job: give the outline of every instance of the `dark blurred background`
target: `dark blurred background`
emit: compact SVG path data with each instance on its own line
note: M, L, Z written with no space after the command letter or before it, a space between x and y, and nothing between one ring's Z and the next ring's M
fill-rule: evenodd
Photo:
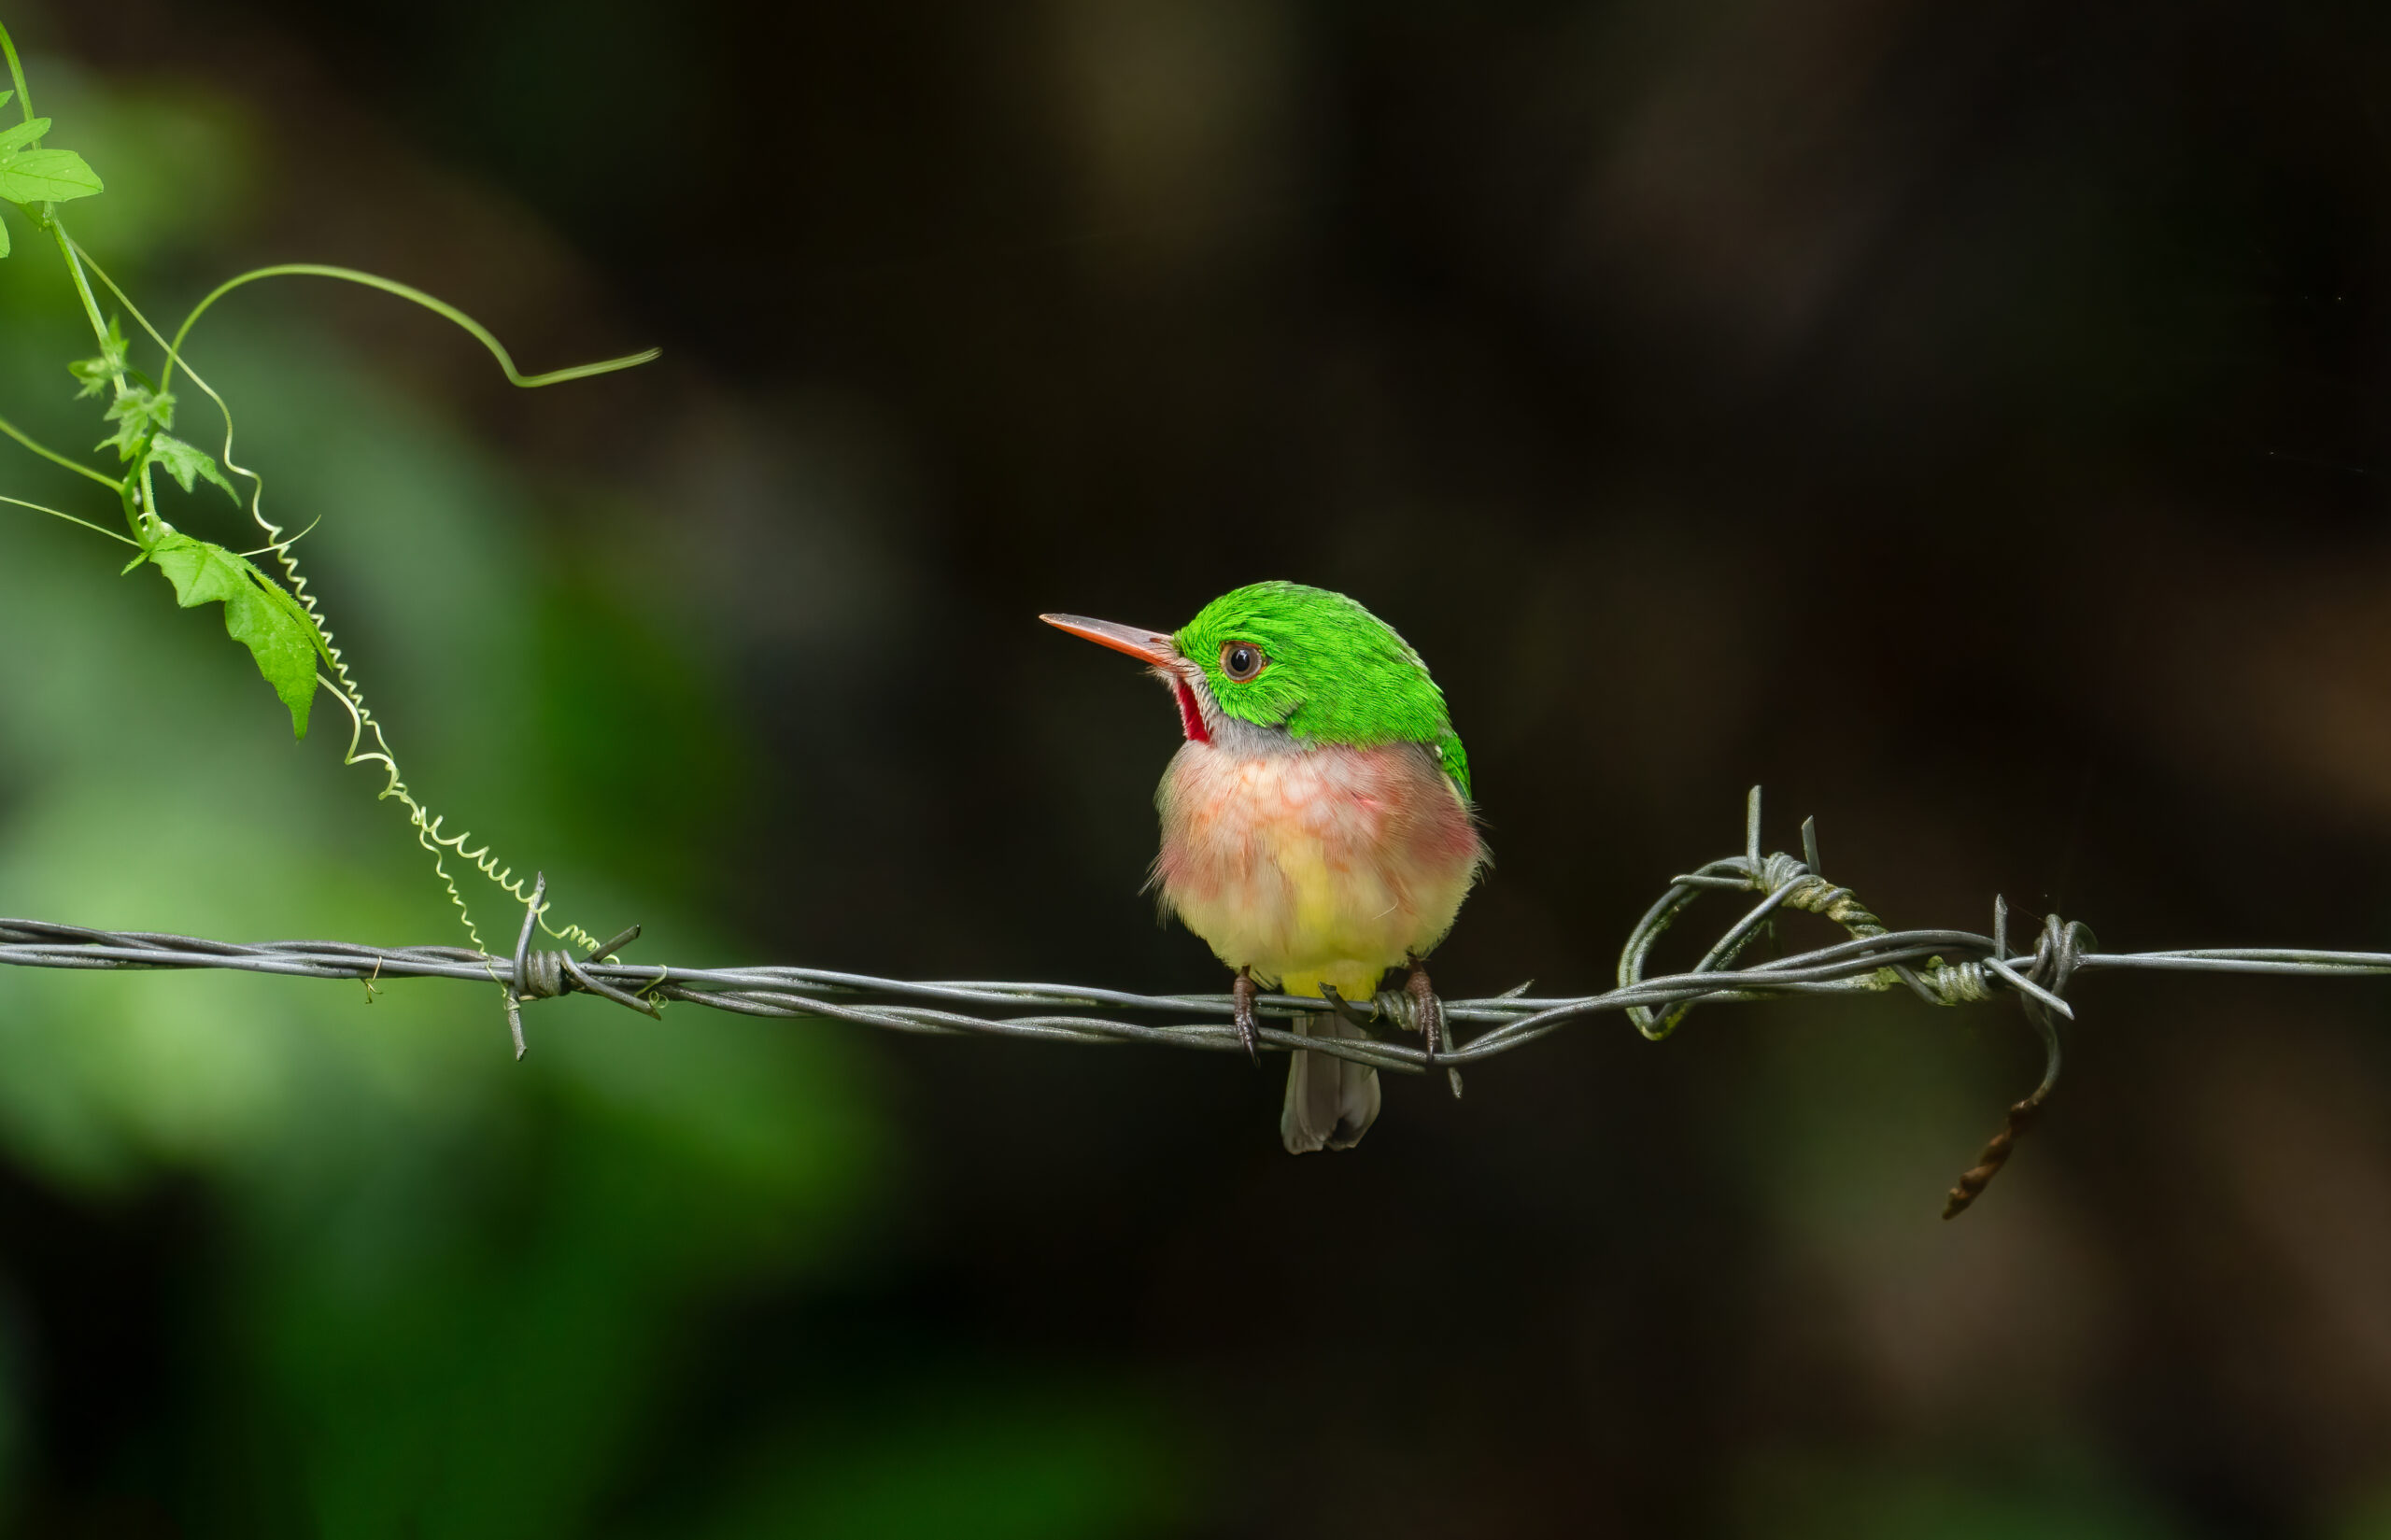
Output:
M1593 991L1669 875L1740 847L1743 790L1766 784L1771 849L1817 814L1827 869L1897 925L1985 926L1993 898L2089 922L2107 946L2384 945L2391 922L2391 12L2372 4L1620 0L1572 5L1122 0L747 7L632 0L15 0L39 106L110 182L70 222L161 322L242 265L314 259L381 270L473 310L534 370L659 343L650 370L522 395L456 332L383 297L303 283L246 290L194 338L303 553L417 790L601 931L644 920L640 956L1211 990L1221 972L1139 894L1174 713L1130 665L1035 624L1051 608L1172 627L1231 585L1286 575L1361 597L1431 659L1469 747L1498 865L1436 960L1447 993ZM2013 1007L1772 1006L1708 1010L1662 1046L1595 1022L1472 1072L1465 1102L1406 1078L1358 1152L1295 1161L1278 1148L1279 1076L1226 1057L880 1038L849 1027L540 1005L520 1067L484 991L222 978L0 977L0 1503L23 1534L2391 1536L2391 992L2367 984L2091 979L2048 1119L1973 1213L1941 1223L1940 1196L2040 1064ZM238 649L82 531L13 513L0 526L0 912L219 936L456 941L454 916L328 696L299 747ZM60 365L90 348L56 263L21 222L0 276L0 412L74 447L101 432ZM106 517L69 477L19 456L4 489ZM223 505L189 501L186 528L255 545Z

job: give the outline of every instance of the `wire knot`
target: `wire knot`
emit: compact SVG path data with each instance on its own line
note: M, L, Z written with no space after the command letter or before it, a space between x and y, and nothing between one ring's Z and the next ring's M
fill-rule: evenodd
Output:
M576 989L597 995L655 1018L661 1015L654 1000L645 999L592 976L583 965L601 962L637 939L642 927L633 925L611 940L596 945L585 959L577 959L562 950L533 951L530 945L533 930L545 906L545 878L538 872L512 962L511 977L503 983L504 1005L517 1061L529 1051L521 1022L520 1004L525 1000L559 997ZM659 969L658 983L663 982L669 970Z
M519 956L512 987L518 999L537 999L557 997L568 992L573 985L564 970L570 958L561 950L533 950Z
M1996 899L1993 954L1977 969L1997 972L2017 991L2020 1005L2045 1047L2045 1069L2042 1081L2029 1095L2010 1108L2002 1128L1986 1144L1975 1164L1963 1174L1948 1194L1944 1217L1947 1220L1965 1210L2008 1161L2016 1141L2035 1121L2059 1080L2062 1060L2058 1019L2073 1015L2064 997L2066 987L2085 956L2098 948L2091 930L2080 922L2064 922L2057 913L2044 916L2032 958L2017 968L2010 966L2005 899Z
M1966 959L1955 964L1938 957L1931 960L1931 966L1920 981L1943 1005L1959 1005L1987 1002L1993 996L1987 968L1979 961Z
M1753 875L1753 886L1764 896L1784 895L1780 902L1786 907L1814 913L1843 926L1856 937L1883 933L1882 922L1858 899L1851 889L1833 883L1816 871L1808 862L1780 851L1766 857Z
M2063 999L2067 985L2085 955L2097 950L2097 940L2088 926L2080 922L2063 922L2058 914L2045 915L2031 965L2022 971L2056 997Z

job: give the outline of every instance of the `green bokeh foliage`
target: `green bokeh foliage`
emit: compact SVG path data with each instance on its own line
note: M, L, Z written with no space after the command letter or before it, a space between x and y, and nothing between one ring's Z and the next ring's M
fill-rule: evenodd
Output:
M586 998L533 1007L531 1057L511 1061L496 989L408 982L377 989L232 975L0 972L0 1157L76 1202L105 1208L173 1183L202 1193L210 1241L172 1286L181 1363L173 1413L121 1479L202 1533L357 1535L1110 1533L1153 1523L1170 1488L1150 1420L1121 1416L1127 1392L1018 1363L963 1374L930 1348L883 1376L799 1374L765 1406L714 1407L701 1369L747 1311L802 1318L813 1281L859 1265L904 1180L867 1053L846 1032L675 1010L659 1024ZM210 320L193 352L234 405L276 515L294 529L323 516L302 551L416 782L466 825L546 869L571 912L604 928L634 917L677 956L726 951L704 912L705 850L738 814L748 741L673 594L630 590L601 565L546 559L524 510L571 511L589 488L537 485L474 446L458 426L383 388L366 361L290 318L271 289ZM376 771L340 766L347 719L330 707L302 744L215 613L179 611L153 574L119 579L121 553L89 533L31 515L0 519L0 911L236 938L303 935L406 942L455 940L453 915ZM197 93L122 94L63 78L43 108L72 113L111 180L90 238L120 240L134 293L247 196L223 167L255 142L233 107ZM63 364L90 344L58 266L26 242L0 270L0 396L31 431L78 449L92 435ZM54 1505L17 1339L0 1344L0 1456L8 1503ZM106 522L106 492L13 454L7 485ZM258 538L208 488L163 495L193 533L242 549ZM216 186L189 208L181 163L201 138ZM473 878L484 925L511 936L514 918Z

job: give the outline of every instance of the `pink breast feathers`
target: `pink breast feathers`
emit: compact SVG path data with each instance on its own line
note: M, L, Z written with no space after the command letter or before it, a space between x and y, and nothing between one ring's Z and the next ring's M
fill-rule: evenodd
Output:
M1465 808L1430 753L1418 744L1323 747L1241 756L1196 739L1181 747L1157 797L1165 827L1155 874L1165 902L1231 967L1252 966L1272 978L1332 962L1373 968L1399 964L1408 950L1426 950L1449 928L1485 854Z

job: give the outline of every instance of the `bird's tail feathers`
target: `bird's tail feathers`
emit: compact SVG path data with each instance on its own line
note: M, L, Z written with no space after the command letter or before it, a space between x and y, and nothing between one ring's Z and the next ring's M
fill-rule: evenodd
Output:
M1282 1144L1290 1153L1349 1149L1358 1143L1379 1113L1380 1089L1375 1068L1331 1054L1299 1052L1293 1053L1281 1119ZM1291 1024L1297 1036L1366 1039L1367 1033L1329 1012L1295 1017Z

